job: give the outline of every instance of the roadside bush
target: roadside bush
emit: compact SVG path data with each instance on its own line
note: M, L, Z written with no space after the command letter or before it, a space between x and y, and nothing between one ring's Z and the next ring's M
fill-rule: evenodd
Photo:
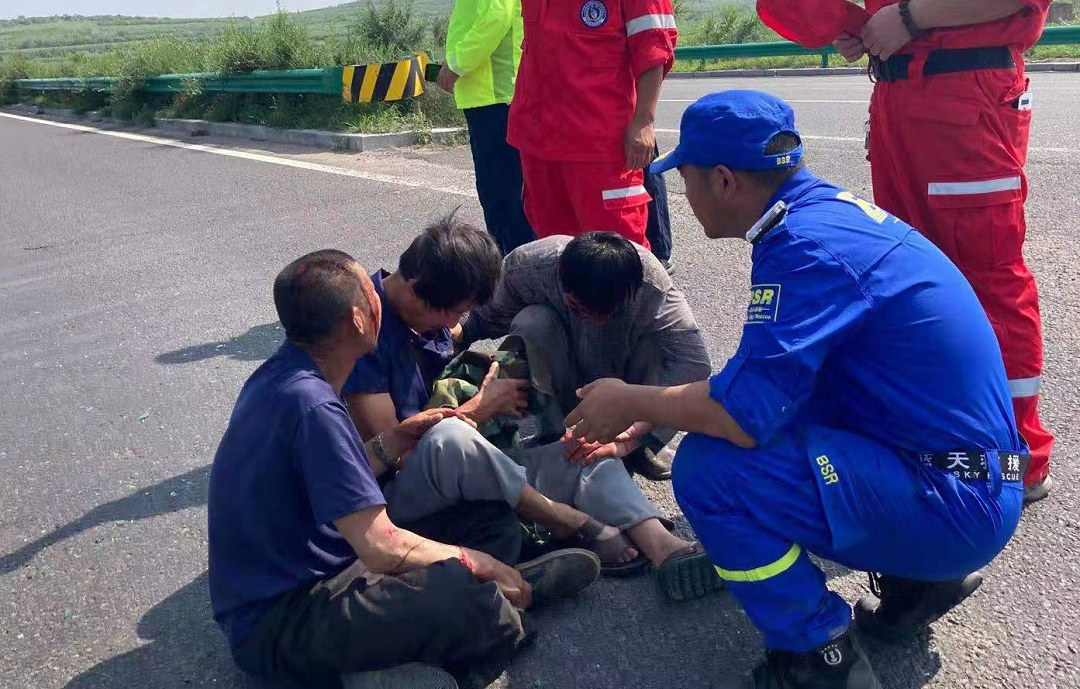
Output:
M760 20L756 12L733 5L725 5L706 15L699 21L688 27L680 40L681 45L713 45L771 41L780 40L778 36L766 27Z
M29 78L28 65L26 61L19 57L0 59L0 104L6 104L15 103L19 101L15 80Z
M239 24L230 25L221 36L203 46L207 71L237 73L259 70L278 70L308 68L322 66L322 51L315 45L308 32L295 15L281 9L257 25Z
M431 19L431 32L432 40L430 47L429 53L434 58L437 54L440 58L445 55L445 49L450 17L449 15L441 15ZM683 4L686 0L676 0Z
M167 97L152 96L141 91L147 76L171 73L182 73L202 71L205 65L201 45L191 40L168 37L133 44L118 51L119 60L114 73L104 75L117 77L117 83L111 94L111 108L114 116L126 119L134 119L144 123L152 122L154 112L167 101Z
M424 45L428 27L414 17L411 2L407 0L386 0L382 4L377 6L371 1L362 9L351 27L351 32L357 35L361 41L372 49L391 56L390 60L401 59L419 50Z

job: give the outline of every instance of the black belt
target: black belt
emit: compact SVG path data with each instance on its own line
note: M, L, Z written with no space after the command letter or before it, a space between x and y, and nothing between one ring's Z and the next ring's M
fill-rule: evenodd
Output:
M931 75L990 69L1002 69L1016 67L1012 54L1006 46L963 49L941 49L932 51L928 54L923 70L923 75ZM885 61L871 55L869 67L873 80L883 82L893 82L909 78L909 66L914 59L914 55L896 55Z
M955 451L939 453L921 453L918 458L923 462L955 476L963 481L985 481L989 479L989 465L985 451ZM1030 454L1024 453L998 451L1002 482L1018 482L1022 481L1030 461Z

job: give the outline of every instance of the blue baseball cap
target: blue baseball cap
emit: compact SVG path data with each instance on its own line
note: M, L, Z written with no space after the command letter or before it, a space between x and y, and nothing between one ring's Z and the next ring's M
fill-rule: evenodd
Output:
M759 170L789 168L799 164L803 151L802 143L793 150L779 154L765 155L765 146L776 134L787 132L799 137L792 108L782 100L765 92L746 90L730 90L706 95L695 102L685 111L681 119L679 143L676 148L654 161L648 170L653 173L660 173L684 164L708 167L723 165L735 170Z

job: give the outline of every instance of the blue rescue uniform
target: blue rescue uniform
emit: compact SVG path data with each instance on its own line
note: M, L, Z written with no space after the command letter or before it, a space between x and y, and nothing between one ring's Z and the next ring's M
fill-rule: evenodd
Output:
M850 626L851 610L839 596L826 590L823 573L808 558L810 552L851 568L923 580L955 580L985 565L1005 546L1019 521L1023 485L1003 479L1001 463L1016 461L1008 454L1025 451L1015 427L1007 378L993 330L966 279L941 252L909 225L803 169L792 175L769 205L781 199L789 206L785 219L754 246L750 305L740 347L724 369L710 380L710 394L759 445L749 451L710 437L690 435L682 443L672 470L676 498L732 593L764 634L767 648L803 652L823 645ZM919 454L984 450L987 466L980 479L963 473L971 459L958 456L952 473L923 461Z

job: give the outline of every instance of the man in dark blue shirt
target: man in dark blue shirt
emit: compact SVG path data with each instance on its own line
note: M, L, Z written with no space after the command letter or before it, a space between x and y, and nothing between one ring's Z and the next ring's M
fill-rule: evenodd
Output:
M567 567L553 574L549 561L514 570L486 553L488 529L469 534L462 528L448 546L396 525L386 516L385 501L364 448L339 394L357 359L375 346L382 310L369 280L355 260L341 252L328 250L306 255L286 267L274 282L274 301L288 341L251 375L241 392L212 466L208 499L209 579L214 616L226 633L236 662L244 669L262 675L283 675L308 681L335 681L344 673L377 670L416 661L437 665L462 663L520 641L524 637L519 609L529 605L534 589L524 580L550 575L536 590L538 599L554 577L566 583ZM408 419L383 440L397 451L409 451L429 428L456 412L436 409ZM581 570L569 588L580 588L597 575L600 567L591 554L581 553L575 559ZM513 514L503 507L503 522ZM434 667L417 672L441 673Z
M726 584L764 635L768 659L756 672L721 686L765 689L875 689L880 686L849 631L852 612L842 598L826 589L824 576L808 557L810 552L871 574L872 595L859 602L854 618L864 631L895 641L920 630L972 593L982 580L977 570L991 561L1010 539L1019 519L1026 450L1017 433L1005 371L990 324L963 275L917 231L877 207L813 175L800 164L802 149L791 108L764 93L731 91L704 96L684 113L679 146L653 167L681 170L692 208L709 238L745 236L753 244L750 301L742 338L735 356L710 380L676 388L644 388L605 379L585 388L568 422L578 436L602 441L638 419L691 431L679 449L673 469L674 494Z

